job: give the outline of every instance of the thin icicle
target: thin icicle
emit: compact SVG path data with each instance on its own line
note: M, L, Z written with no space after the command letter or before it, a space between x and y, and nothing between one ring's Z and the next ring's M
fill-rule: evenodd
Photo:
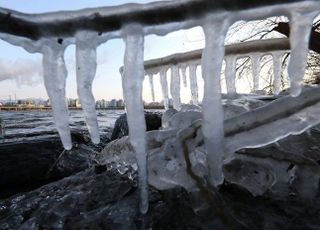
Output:
M167 69L165 66L164 68L160 70L160 80L162 92L163 97L163 101L165 109L168 110L169 108L169 100L168 91L167 74Z
M94 79L96 72L97 62L96 45L97 47L96 39L97 35L92 32L81 32L76 35L76 63L77 83L78 95L80 99L81 105L84 112L86 123L93 143L97 144L100 142L100 138L97 117L95 107L95 101L94 97L92 93L92 83Z
M180 92L180 80L179 69L177 65L173 65L171 68L171 81L170 90L173 102L173 108L177 110L180 110L181 105Z
M274 85L273 90L275 95L277 95L280 93L281 87L281 83L282 65L282 58L284 53L282 52L274 52L272 53L273 59L273 67L274 81Z
M196 73L197 69L197 65L193 64L189 66L189 74L190 82L191 96L192 104L197 105L198 105L198 92L197 77Z
M291 51L290 60L288 66L288 74L290 79L291 87L290 91L292 96L297 96L300 94L304 76L305 72L305 68L307 61L307 57L309 49L309 40L313 22L313 20L318 13L317 12L305 13L295 12L291 15L290 28L290 41Z
M150 87L151 91L152 101L155 102L155 96L154 85L153 78L153 74L148 74Z
M45 44L42 49L43 57L43 75L45 87L49 97L52 108L53 115L55 123L63 145L65 149L69 150L72 148L72 144L69 123L68 111L66 103L65 91L67 72L64 59L64 54L65 46L56 44L50 45ZM57 43L54 40L53 43Z
M225 77L226 81L227 93L231 95L236 94L236 81L235 83L236 75L236 66L237 56L231 55L230 56L226 56L225 61L226 62Z
M259 90L260 70L261 67L260 62L261 55L259 54L252 54L250 56L252 67L253 85L253 90L254 92Z
M223 174L222 170L224 151L224 125L223 127L224 116L222 104L220 80L221 73L221 69L225 53L224 42L227 31L230 24L229 19L224 17L222 18L208 17L204 22L203 28L205 36L205 47L202 56L202 73L204 81L203 115L203 125L202 129L206 148L208 155L207 159L209 171L209 181L214 187L223 183Z
M183 83L184 88L185 87L187 87L187 80L186 71L187 65L183 64L181 67L181 71Z
M124 31L125 51L124 61L123 82L122 80L124 98L126 103L127 118L129 129L129 134L130 142L135 151L138 165L140 200L140 212L144 214L148 211L148 195L147 172L146 136L146 128L144 112L144 107L142 97L142 91L144 76L144 36L142 27L138 24L132 24L126 26L123 31Z

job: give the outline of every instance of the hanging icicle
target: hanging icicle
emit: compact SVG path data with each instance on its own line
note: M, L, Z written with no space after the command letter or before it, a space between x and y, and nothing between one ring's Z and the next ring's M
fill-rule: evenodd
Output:
M198 92L197 77L196 73L197 69L197 65L195 64L191 64L189 67L189 74L190 84L191 96L192 104L197 105L198 105Z
M72 149L72 144L69 123L68 111L66 103L65 90L66 84L67 70L65 64L64 57L65 45L57 43L56 40L49 40L44 44L42 48L43 60L43 72L44 84L51 103L52 111L54 120L64 148L68 150Z
M284 53L281 51L279 52L274 52L272 53L273 61L273 66L274 84L273 91L275 95L278 95L280 92L281 88L281 84L282 66L282 58Z
M236 77L236 66L237 56L233 55L231 55L225 57L226 66L225 69L225 75L227 91L228 94L232 95L236 94L236 81L235 83Z
M155 93L154 89L153 74L151 73L148 74L149 80L150 89L151 91L152 101L155 102Z
M162 92L163 97L163 101L165 109L166 110L170 109L169 108L169 98L168 91L167 74L167 67L163 67L160 71L160 80Z
M93 143L97 144L100 142L100 138L97 117L95 107L95 101L94 97L92 93L92 83L94 79L96 73L97 63L97 56L96 52L97 42L97 34L93 32L84 31L76 34L76 62L77 84L78 94L85 117L86 123Z
M171 81L170 90L173 102L173 108L179 111L181 106L180 91L180 80L179 69L177 65L173 65L171 68Z
M208 154L207 159L209 170L209 181L214 187L223 183L223 174L222 170L224 151L224 128L223 126L224 116L222 104L220 79L221 75L221 70L225 52L224 45L225 37L230 23L227 16L219 18L210 16L205 19L203 26L203 30L205 35L205 47L202 56L202 73L204 81L203 115L203 124L202 129L204 137L206 149Z
M288 66L288 74L290 79L291 87L290 91L292 96L297 96L300 94L306 67L309 48L309 42L311 30L312 28L313 20L319 12L309 12L303 13L299 12L295 12L291 14L290 29L290 41L291 51L290 60Z
M182 76L183 84L184 87L187 87L187 81L186 70L187 66L188 65L184 64L179 68L181 68L181 72Z
M132 24L125 26L124 31L125 50L124 63L123 79L122 83L123 87L123 91L126 107L130 142L135 151L138 166L140 201L140 212L144 214L148 211L148 193L147 170L146 138L146 128L143 102L142 97L142 91L144 76L144 39L143 28L138 24Z
M252 67L253 85L253 92L255 92L259 90L260 70L261 67L260 62L261 54L253 53L255 54L251 54L250 56Z

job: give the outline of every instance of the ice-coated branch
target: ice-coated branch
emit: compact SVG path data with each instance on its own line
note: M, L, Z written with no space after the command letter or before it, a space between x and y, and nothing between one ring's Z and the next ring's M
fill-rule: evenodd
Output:
M139 23L149 28L146 32L151 33L157 33L161 34L171 32L172 28L166 28L162 25L170 24L174 24L174 30L182 29L186 29L197 25L196 19L205 14L224 11L239 11L234 16L234 20L252 20L274 16L288 15L292 8L305 8L314 10L319 9L318 1L292 0L260 0L248 1L236 0L232 1L224 0L219 1L201 0L180 0L176 1L169 1L155 2L147 4L128 4L117 6L86 9L75 11L64 11L48 13L34 14L26 14L4 8L0 8L0 32L7 33L23 37L27 37L33 40L37 40L44 37L55 37L59 38L72 37L79 31L84 30L89 30L101 33L119 32L122 26L131 23ZM121 37L120 33L113 36Z
M180 78L179 69L177 65L175 65L171 67L171 79L170 92L172 97L173 103L173 108L177 110L180 110L181 105L180 90Z
M300 93L303 81L309 48L309 40L312 27L313 23L313 20L319 12L315 11L307 12L300 12L298 8L297 11L294 11L291 16L290 27L290 37L291 53L290 60L288 66L288 72L290 80L291 86L291 95L296 96Z
M142 97L142 89L144 77L144 73L145 73L143 64L144 58L144 36L142 28L139 24L130 24L125 27L124 32L125 50L123 76L122 83L128 122L130 142L135 152L138 165L140 200L140 212L144 214L148 211L148 194L147 171L146 135L146 126L144 112L144 107Z
M87 31L83 31L76 34L76 63L77 83L78 95L80 99L81 105L84 112L86 123L93 143L97 144L100 142L100 138L97 117L95 107L95 101L94 97L92 93L92 83L94 79L96 73L97 63L97 56L96 52L97 42L97 33Z
M45 42L42 48L43 60L43 72L44 84L51 103L54 120L64 148L68 150L72 149L72 144L69 123L68 111L66 102L65 91L66 84L67 70L65 64L64 57L65 45L60 45L53 40L49 40Z
M202 129L206 148L208 154L207 159L209 171L209 182L214 186L220 185L223 181L223 175L222 171L224 151L224 131L223 124L224 116L222 104L220 79L221 69L225 53L224 45L225 37L231 22L228 15L222 15L221 18L208 16L204 19L203 29L205 36L205 47L202 56L202 71L204 82L204 95L202 104L203 106L203 125Z

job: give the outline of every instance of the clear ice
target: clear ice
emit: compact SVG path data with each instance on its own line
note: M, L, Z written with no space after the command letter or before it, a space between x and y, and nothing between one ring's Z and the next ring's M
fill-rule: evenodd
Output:
M181 66L181 71L183 83L184 88L185 87L187 87L187 78L186 74L187 64L186 66L185 64Z
M76 37L76 66L77 82L78 94L85 117L86 123L93 143L97 144L100 142L100 138L97 117L95 107L95 101L94 97L92 93L92 83L94 79L96 73L97 63L97 57L96 50L97 44L96 39L97 35L96 33L84 31L77 34Z
M168 90L167 73L167 68L162 68L160 71L160 80L162 93L163 97L163 101L165 109L168 110L169 108L169 97Z
M250 56L252 67L253 85L253 90L254 92L258 90L259 90L260 70L261 65L260 64L260 59L261 55L259 54L251 54Z
M274 87L273 92L276 96L277 95L280 93L281 87L281 83L282 65L282 58L284 53L282 52L274 52L272 53L273 61L273 67L274 83Z
M310 35L313 23L313 20L318 13L317 12L302 13L298 11L293 12L290 19L290 41L291 51L290 60L288 66L288 73L290 80L291 87L290 91L292 96L297 96L300 94L306 67L308 54L309 50L309 43Z
M149 73L151 74L148 74L150 89L151 91L152 101L155 102L155 96L154 85L153 78L153 74Z
M192 104L197 105L198 105L198 93L197 76L197 72L196 74L197 69L197 65L195 64L191 64L189 67L189 74L190 82L191 96Z
M231 94L236 94L236 66L237 56L233 55L231 55L225 57L226 66L225 71L225 77L226 81L227 93L233 95Z
M225 51L224 46L225 37L230 24L228 18L217 18L208 16L205 20L203 25L203 29L205 36L205 47L202 56L202 71L204 82L204 96L202 104L203 106L203 121L202 128L206 149L208 154L207 158L209 173L209 182L214 186L222 184L224 179L222 171L224 152L224 128L223 124L224 118L224 114L222 104L220 78L222 65Z
M181 105L180 90L180 80L179 69L177 65L173 65L171 68L171 81L170 90L173 102L173 108L177 110L180 110Z
M123 81L122 80L123 87L123 91L127 114L127 119L129 130L129 134L130 142L135 151L138 167L139 180L140 202L140 212L145 214L148 210L148 193L147 170L146 136L146 126L144 112L144 106L142 98L142 89L144 77L144 39L143 28L137 24L126 25L123 31L124 31L125 50L124 60Z

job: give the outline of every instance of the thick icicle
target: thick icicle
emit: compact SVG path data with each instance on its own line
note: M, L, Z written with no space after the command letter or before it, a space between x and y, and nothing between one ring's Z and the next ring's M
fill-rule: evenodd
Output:
M236 65L237 57L233 55L229 55L231 56L226 56L225 61L226 62L225 75L227 91L228 94L233 95L231 94L236 94L236 81L235 83L236 77Z
M313 22L313 20L317 14L316 12L308 13L295 12L291 15L290 28L290 41L291 51L290 60L288 66L288 74L290 79L291 87L290 91L292 96L297 96L300 94L303 81L309 48L309 40Z
M65 45L60 45L55 41L51 41L55 44L49 44L44 45L42 49L43 57L43 75L45 87L49 97L52 108L53 115L55 123L63 145L65 149L69 150L72 148L72 144L69 124L68 111L66 103L65 91L67 72L64 59L64 55Z
M154 85L153 78L153 74L148 74L150 87L151 91L152 101L155 102L155 96Z
M127 118L129 129L129 134L130 142L135 151L138 165L140 200L140 212L145 214L148 210L148 195L147 172L146 136L146 128L144 112L144 107L142 97L142 89L144 77L144 36L142 27L137 24L126 25L124 29L124 39L126 47L125 49L124 64L123 78L122 82L127 114Z
M171 81L170 90L173 102L173 108L177 110L180 110L181 105L180 92L180 80L179 69L177 65L173 65L171 68Z
M197 65L193 64L189 66L189 77L190 81L191 97L192 102L194 105L198 105L198 92L197 77L196 73L197 67Z
M167 69L165 66L164 68L160 70L160 80L162 92L163 97L163 101L165 109L168 110L169 108L169 100L168 91L167 74Z
M259 90L260 67L261 67L260 62L261 55L259 54L252 54L250 56L252 67L253 85L253 90L254 92L258 90Z
M282 65L282 58L284 53L282 52L274 52L272 53L273 59L273 66L274 84L274 88L273 90L275 95L277 95L280 93L281 87L281 83Z
M221 71L225 51L224 46L225 37L230 23L228 19L211 17L207 17L204 22L203 28L205 36L205 47L202 56L202 71L204 82L203 114L203 127L202 129L206 148L208 155L207 159L209 172L209 181L214 187L223 183L223 174L222 170L224 150L224 128L223 124L224 118L221 96L221 87L220 83Z
M94 97L92 93L92 83L94 79L96 72L97 63L96 46L97 46L96 39L96 34L92 32L81 32L76 35L76 62L77 84L78 94L85 117L87 126L93 143L98 144L100 141L99 131L96 112L95 109L95 101Z
M186 72L187 64L186 66L185 64L181 66L181 71L183 83L184 88L185 87L187 87L187 79Z

